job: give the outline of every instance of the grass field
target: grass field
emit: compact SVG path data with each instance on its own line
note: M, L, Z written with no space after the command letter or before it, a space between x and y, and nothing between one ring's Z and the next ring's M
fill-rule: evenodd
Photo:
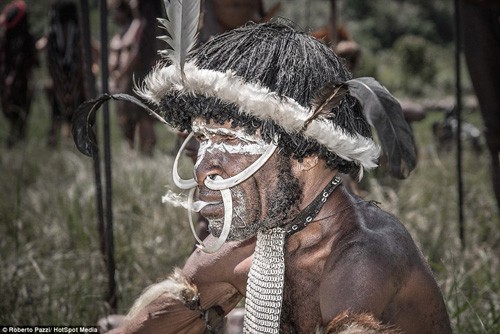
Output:
M0 324L90 325L109 311L103 301L106 288L106 272L99 249L92 161L78 152L71 141L62 141L58 149L50 149L45 145L50 113L44 96L38 93L30 116L27 141L8 151L3 144L7 131L5 118L0 121L0 221ZM369 189L367 198L381 202L381 207L400 217L428 258L445 297L455 333L500 333L500 222L495 207L488 171L488 157L486 153L476 154L465 144L464 159L465 249L461 248L458 232L455 156L453 152L438 154L431 135L431 122L443 118L439 112L433 112L414 126L420 154L418 167L406 181L398 182L380 177L369 176L366 182ZM174 134L158 125L159 144L153 157L144 157L129 149L121 138L112 116L112 147L113 205L117 278L119 293L119 312L125 312L143 288L170 272L174 266L182 266L193 245L184 210L161 203L161 197L169 189L175 189L170 178ZM467 120L477 125L481 124L477 111L465 114Z

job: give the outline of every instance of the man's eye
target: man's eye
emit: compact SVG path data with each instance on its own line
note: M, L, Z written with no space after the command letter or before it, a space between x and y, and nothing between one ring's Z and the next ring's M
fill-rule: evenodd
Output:
M228 136L224 138L224 141L230 143L234 143L238 141L240 139L236 136Z
M195 138L200 142L203 142L207 140L208 139L205 135L201 134L197 134L196 136L195 134Z

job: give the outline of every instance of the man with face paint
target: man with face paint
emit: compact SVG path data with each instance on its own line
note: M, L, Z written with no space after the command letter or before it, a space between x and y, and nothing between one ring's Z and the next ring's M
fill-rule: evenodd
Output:
M264 226L270 228L279 226L286 218L287 213L298 204L300 189L295 178L286 167L290 167L289 161L280 161L274 164L269 161L261 169L261 175L265 167L272 167L264 176L263 180L258 180L254 174L249 180L231 188L231 194L233 205L233 215L227 240L231 241L247 239L256 235L258 230ZM265 153L272 144L266 143L258 134L248 135L241 129L231 129L229 122L223 125L206 122L200 119L194 119L192 128L194 135L200 143L197 160L194 167L195 179L203 184L204 180L208 177L225 174L230 176L239 175L243 170L260 156ZM209 227L211 234L218 236L222 233L223 223L224 205L219 192L203 186L198 191L199 202L204 206L201 210L201 214L209 220ZM224 160L228 161L227 165L213 166L212 163L216 160Z
M125 333L222 333L226 315L245 297L244 333L451 333L450 324L442 296L430 269L408 232L398 220L375 205L348 192L342 185L339 173L348 173L360 179L364 170L376 167L379 149L372 139L368 118L375 127L389 124L400 129L400 136L390 137L383 133L379 135L382 141L393 145L389 160L396 163L393 172L405 177L412 168L413 140L394 99L379 83L367 78L352 79L341 61L327 46L284 23L251 24L215 37L193 53L183 67L164 65L157 67L146 79L139 94L158 106L167 122L182 131L186 130L199 141L200 147L191 180L178 177L176 159L173 173L174 181L179 187L190 190L189 206L208 219L211 233L192 254L182 269L178 269L167 279L147 289L130 311L127 323L115 331Z

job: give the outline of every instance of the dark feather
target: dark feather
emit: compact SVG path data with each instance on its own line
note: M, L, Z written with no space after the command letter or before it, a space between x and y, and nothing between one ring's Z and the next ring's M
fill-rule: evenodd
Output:
M363 77L350 80L346 82L349 87L349 94L357 99L361 104L365 115L369 123L375 128L382 147L388 157L390 172L392 176L399 178L406 178L416 166L416 150L412 131L405 119L399 102L389 93L387 89L373 78L367 77Z
M318 118L331 112L333 108L337 106L348 91L347 85L343 83L339 84L328 84L323 87L320 91L317 97L312 101L312 105L316 107L311 116L305 121L302 130L303 132L313 120Z
M152 116L161 122L167 124L165 120L159 115L153 111L145 104L135 97L127 94L105 94L96 99L87 101L79 106L74 114L72 121L72 135L78 150L89 157L94 157L94 155L98 149L96 137L93 127L95 123L95 116L96 112L104 103L110 99L127 101L135 104L143 108Z

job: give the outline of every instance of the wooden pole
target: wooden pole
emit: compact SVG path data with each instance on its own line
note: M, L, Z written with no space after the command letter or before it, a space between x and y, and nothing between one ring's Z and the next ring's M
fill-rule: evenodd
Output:
M90 19L89 15L90 11L88 4L88 0L80 0L82 23L82 37L84 53L85 79L85 90L87 99L91 98L92 99L97 97L97 92L95 84L95 79L92 70L92 66L93 62L90 27ZM107 266L106 235L102 185L101 162L99 150L95 150L92 157L93 159L94 175L96 191L97 223L97 228L99 236L99 244L101 253ZM98 131L95 131L96 139L98 138ZM104 302L109 303L107 295Z
M108 271L108 294L106 299L111 311L116 311L117 307L116 282L115 277L114 243L113 226L112 201L112 184L111 161L110 129L109 112L108 103L104 103L103 108L104 157L105 187L106 211L106 219L105 230L106 240L105 244L106 252L106 263ZM109 89L108 80L109 76L108 59L108 36L107 21L108 13L106 0L100 0L100 26L101 48L101 62L102 84L102 94L109 93Z
M329 42L332 47L336 45L338 41L337 31L338 19L338 14L337 1L335 0L330 0L331 10L330 24L329 25L328 38Z
M459 238L460 238L462 248L465 249L464 219L463 208L463 188L462 165L462 143L461 139L462 121L461 113L462 107L461 71L461 49L460 16L460 7L459 0L454 0L455 14L455 61L456 83L456 104L455 113L457 121L456 144L457 175L458 207Z

